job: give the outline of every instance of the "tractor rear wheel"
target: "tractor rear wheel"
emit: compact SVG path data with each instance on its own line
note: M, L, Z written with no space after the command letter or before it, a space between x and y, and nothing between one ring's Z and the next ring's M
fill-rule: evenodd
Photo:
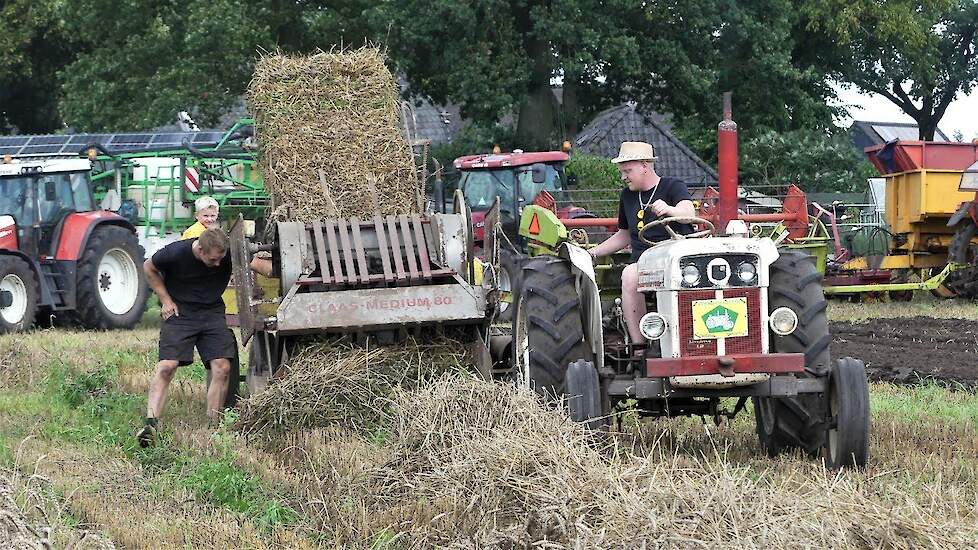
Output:
M21 258L10 255L0 256L0 334L5 333L21 332L31 327L34 322L38 306L37 301L38 289L33 269Z
M978 267L978 255L972 241L978 231L978 227L969 216L960 222L948 248L948 260L960 264L966 264L973 267ZM967 269L962 271L951 273L938 290L945 293L937 295L944 297L960 296L970 298L978 298L978 281L966 277L974 277L975 269Z
M532 387L535 391L554 403L565 400L571 404L571 414L581 420L589 422L598 417L593 404L601 403L591 349L586 342L579 295L576 286L576 279L569 262L555 257L545 256L528 260L522 271L522 284L517 300L513 323L514 365L517 380Z
M141 319L146 307L148 289L143 270L144 252L133 232L126 228L117 226L99 226L93 231L78 263L77 278L77 305L76 316L82 327L94 329L129 329L135 326Z
M780 353L803 353L805 357L805 377L827 377L832 369L829 345L831 340L826 312L827 303L822 292L821 276L816 269L813 258L799 251L781 250L781 256L771 265L769 295L769 311L783 306L792 309L798 317L798 326L794 332L785 336L778 336L772 332L770 338L772 351ZM826 435L826 401L821 394L801 394L794 397L779 398L769 397L753 397L757 431L761 447L771 456L792 448L801 448L813 456L823 447Z

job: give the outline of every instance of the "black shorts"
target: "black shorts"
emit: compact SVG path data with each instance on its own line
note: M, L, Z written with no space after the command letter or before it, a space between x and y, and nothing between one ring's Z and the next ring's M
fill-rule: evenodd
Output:
M205 367L212 360L222 358L233 359L237 353L237 343L232 331L227 325L223 314L173 316L163 321L159 342L159 360L178 360L180 367L193 363L193 352L195 346Z

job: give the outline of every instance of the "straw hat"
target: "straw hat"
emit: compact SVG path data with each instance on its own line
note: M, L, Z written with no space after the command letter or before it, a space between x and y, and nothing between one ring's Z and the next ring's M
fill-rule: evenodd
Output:
M654 154L654 149L652 145L644 142L622 142L618 157L614 158L611 162L616 163L620 163L630 161L654 161L658 159Z

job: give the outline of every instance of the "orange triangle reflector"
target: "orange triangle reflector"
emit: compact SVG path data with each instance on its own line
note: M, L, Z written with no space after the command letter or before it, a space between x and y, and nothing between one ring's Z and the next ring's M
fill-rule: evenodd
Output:
M535 235L540 234L540 226L538 218L538 214L534 214L529 225L529 229L528 230L530 234Z

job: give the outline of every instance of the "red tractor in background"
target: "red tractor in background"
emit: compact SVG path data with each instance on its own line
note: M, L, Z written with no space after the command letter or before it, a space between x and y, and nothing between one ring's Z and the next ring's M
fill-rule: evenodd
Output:
M92 195L90 178L91 164L88 159L12 159L7 157L0 164L0 333L25 331L36 322L47 325L55 319L91 329L132 328L140 321L145 310L148 290L142 268L144 253L131 222L114 213L97 209Z
M547 207L555 211L560 220L595 218L593 214L580 207L571 205L564 192L571 186L563 165L571 158L566 152L524 152L517 149L510 153L499 153L463 156L456 159L453 164L460 174L458 186L472 212L475 245L480 246L484 234L486 213L498 195L500 202L500 223L503 233L518 250L524 250L523 239L519 234L519 221L524 207L533 204ZM508 320L511 314L507 298L516 292L526 255L501 246L499 283L503 298L500 316L501 320Z

